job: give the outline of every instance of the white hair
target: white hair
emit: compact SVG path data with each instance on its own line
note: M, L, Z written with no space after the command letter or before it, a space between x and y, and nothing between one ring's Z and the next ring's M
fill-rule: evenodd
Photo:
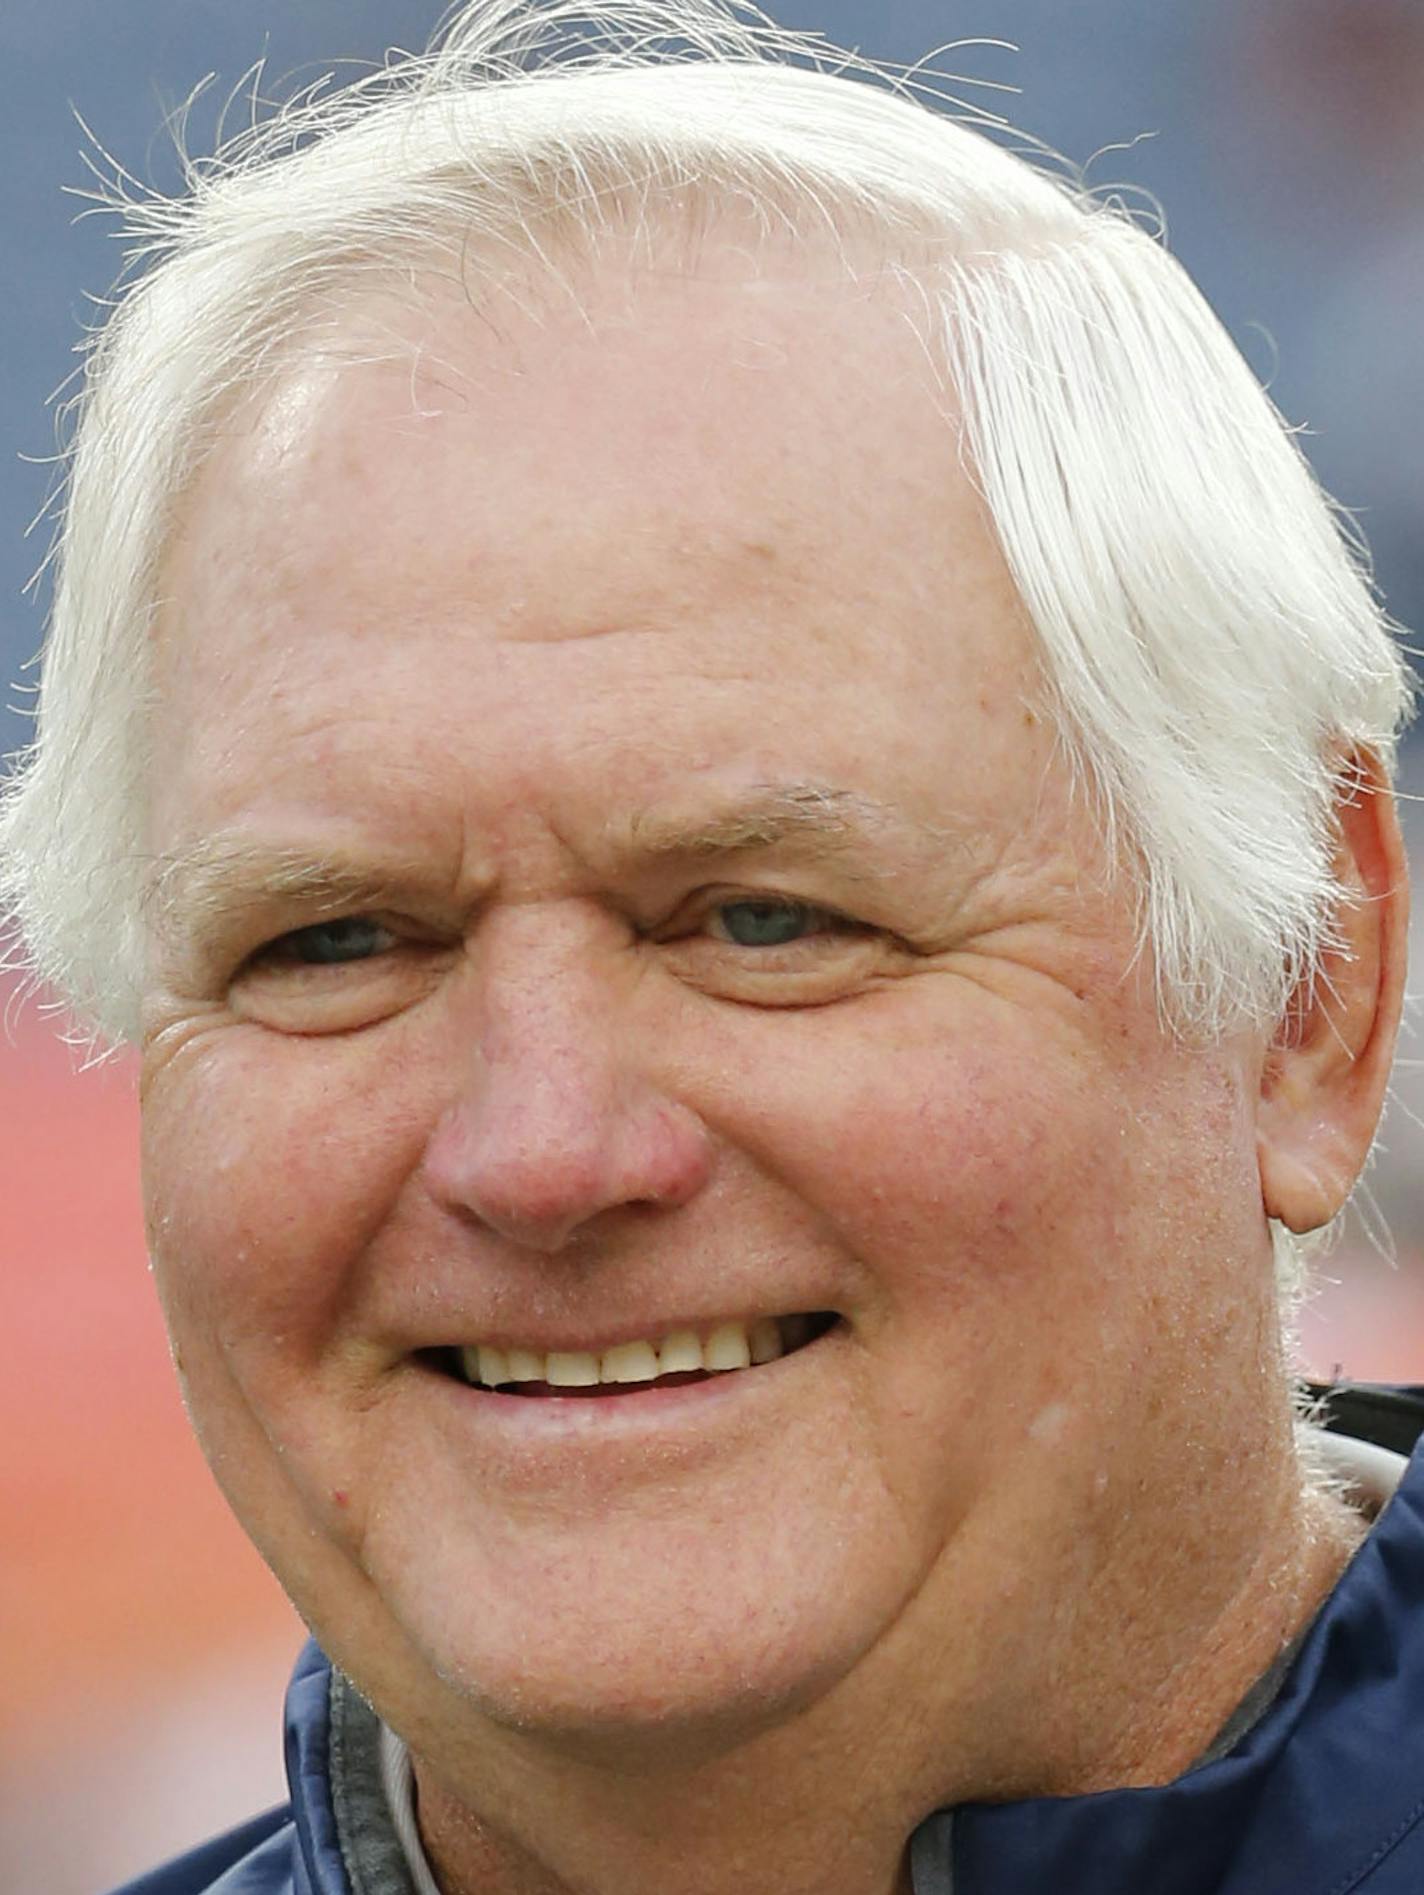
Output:
M1407 675L1355 549L1269 401L1185 274L1153 236L1049 167L1031 165L912 89L726 0L472 0L427 52L338 90L315 88L190 170L182 197L126 201L135 277L91 347L67 482L36 740L7 783L0 809L0 900L14 912L28 962L102 1038L135 1038L144 971L143 797L148 646L158 572L178 503L232 401L261 386L334 296L442 256L477 298L479 258L540 260L554 240L674 206L748 205L769 230L871 230L916 283L961 414L965 463L980 486L1040 642L1045 688L1071 755L1140 882L1143 949L1152 954L1166 1014L1178 1028L1211 1034L1244 1019L1275 1020L1320 961L1337 907L1331 801L1352 752L1391 757L1408 705Z

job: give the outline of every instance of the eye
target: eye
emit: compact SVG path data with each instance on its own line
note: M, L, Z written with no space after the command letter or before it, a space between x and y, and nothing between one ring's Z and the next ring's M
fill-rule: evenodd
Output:
M786 946L814 934L853 931L855 925L827 911L799 901L759 898L723 902L710 912L708 926L714 937L740 947L750 948Z
M460 955L459 938L395 917L356 913L291 929L255 952L234 972L226 991L236 1013L244 1020L279 1031L308 1036L348 1032L377 1024L416 1004L432 992Z
M679 978L712 998L767 1008L796 1008L819 1006L860 993L897 965L897 939L882 927L796 897L764 890L703 889L670 923L660 945L661 963Z
M267 959L313 966L339 965L366 960L387 952L395 945L395 936L371 916L357 915L303 927L281 937L264 952Z

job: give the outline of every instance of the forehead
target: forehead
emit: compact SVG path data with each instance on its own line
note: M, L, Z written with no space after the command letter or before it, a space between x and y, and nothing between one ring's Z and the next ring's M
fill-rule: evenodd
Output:
M439 531L466 547L465 578L483 592L506 594L509 566L526 562L508 532L516 524L564 555L610 526L598 563L613 577L619 544L667 531L683 559L705 550L793 554L832 537L847 509L870 525L928 479L952 506L959 483L957 422L903 289L885 272L852 273L835 255L778 251L764 258L707 239L692 271L674 251L663 268L614 255L564 285L504 283L474 305L448 281L421 278L407 294L365 298L311 338L272 386L257 391L223 427L180 516L172 577L187 541L201 540L209 585L224 572L223 553L235 554L244 595L256 581L270 594L297 576L373 593L390 567L367 531L375 516L386 539L401 530L416 556ZM260 536L266 557L257 572L245 554ZM443 579L448 537L430 568Z
M854 751L867 717L881 735L938 703L1019 706L1033 681L1030 639L983 508L962 466L955 415L907 296L892 274L812 251L761 256L708 238L695 264L606 261L569 295L511 293L478 310L446 284L360 306L231 420L188 497L168 561L158 639L156 732L157 782L251 793L253 768L288 770L283 745L350 749L378 714L420 694L431 728L493 714L497 676L524 708L554 692L565 732L582 716L586 741L640 708L696 741L718 717L735 733L760 712L815 725L826 752Z

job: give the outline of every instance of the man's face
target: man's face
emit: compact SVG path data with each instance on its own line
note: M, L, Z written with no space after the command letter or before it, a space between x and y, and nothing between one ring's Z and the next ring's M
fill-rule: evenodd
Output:
M408 1725L626 1739L648 1729L730 1738L880 1675L965 1708L1036 1690L1049 1655L1147 1583L1195 1596L1199 1539L1181 1505L1232 1430L1232 1389L1268 1356L1268 1251L1253 1161L1251 1048L1183 1051L1160 1033L1124 878L1114 880L1041 715L1031 640L921 346L892 290L710 244L698 275L608 272L586 311L480 320L456 300L370 310L333 357L300 366L218 446L180 521L161 629L149 845L171 861L156 935L145 1077L147 1193L157 1272L199 1433L239 1514L333 1654ZM585 1355L774 1322L789 1354L680 1385L518 1394L467 1385L460 1351Z

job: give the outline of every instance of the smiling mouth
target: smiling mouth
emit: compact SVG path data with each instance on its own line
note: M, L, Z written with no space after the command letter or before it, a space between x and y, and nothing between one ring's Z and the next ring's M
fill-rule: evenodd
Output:
M628 1342L604 1351L546 1351L480 1344L431 1352L441 1370L466 1384L499 1396L589 1399L684 1386L763 1366L811 1346L841 1321L836 1311L822 1311L742 1322L726 1321L702 1333L685 1327L655 1339Z

